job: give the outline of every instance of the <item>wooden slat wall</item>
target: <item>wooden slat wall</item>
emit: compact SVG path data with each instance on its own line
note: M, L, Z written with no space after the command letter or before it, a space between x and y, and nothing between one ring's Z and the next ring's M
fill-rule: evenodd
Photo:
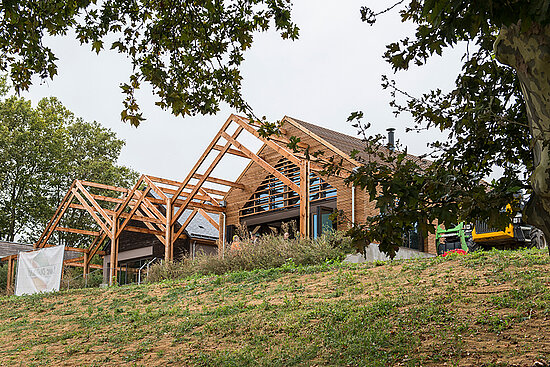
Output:
M240 220L239 215L239 211L245 204L261 183L269 174L258 165L252 162L243 173L237 182L246 185L244 190L232 188L229 192L226 198L227 204L227 225L238 225ZM337 190L337 206L339 210L343 210L346 216L351 219L352 200L351 187L344 184L343 179L338 177L321 177ZM355 218L356 222L365 222L367 216L371 216L377 214L375 203L368 200L368 195L362 190L356 187L355 198ZM325 158L338 155L302 131L288 123L283 126L286 138L293 136L299 137L301 142L310 146L309 151L312 152L319 150L325 151ZM259 155L272 165L274 165L283 157L271 148L264 145L260 150ZM435 236L430 235L425 244L425 251L435 254ZM350 171L354 168L352 163L344 160L343 167ZM345 230L348 226L344 224L339 227L340 230ZM348 174L344 171L344 176Z
M245 184L247 189L241 190L232 189L227 196L227 225L237 225L239 222L239 211L255 191L261 183L269 174L256 164L252 163L245 171L238 182ZM322 178L337 190L337 203L338 209L343 210L350 219L351 217L351 187L346 186L341 178L335 177ZM284 129L287 137L295 136L300 138L302 142L310 146L310 153L321 149L327 151L326 158L335 154L315 140L289 124L285 124ZM283 157L269 147L265 146L260 150L259 155L272 165L274 165ZM365 194L360 192L360 190L356 190L356 220L360 220L364 221L366 217L366 206L359 204L365 200ZM345 167L349 170L353 169L352 163L344 162ZM347 229L343 227L341 229Z

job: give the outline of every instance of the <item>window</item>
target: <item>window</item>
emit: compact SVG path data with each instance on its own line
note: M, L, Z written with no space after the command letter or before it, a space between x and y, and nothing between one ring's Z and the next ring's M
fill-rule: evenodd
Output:
M262 182L256 191L246 203L241 211L240 215L244 216L271 211L290 208L298 206L300 201L299 194L292 190L273 175L268 175ZM337 191L329 184L312 172L310 175L310 202L337 197ZM281 159L275 166L276 169L287 177L293 182L299 185L300 181L300 168L286 159Z

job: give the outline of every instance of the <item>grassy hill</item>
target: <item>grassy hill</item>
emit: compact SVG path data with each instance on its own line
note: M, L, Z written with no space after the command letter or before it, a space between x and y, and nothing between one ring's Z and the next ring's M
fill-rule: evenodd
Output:
M321 266L297 267L291 264L275 269L235 273L138 286L77 290L45 295L0 298L0 365L113 366L123 365L164 366L417 366L546 366L550 357L550 259L547 252L530 250L518 252L492 252L442 258L359 265L326 264Z

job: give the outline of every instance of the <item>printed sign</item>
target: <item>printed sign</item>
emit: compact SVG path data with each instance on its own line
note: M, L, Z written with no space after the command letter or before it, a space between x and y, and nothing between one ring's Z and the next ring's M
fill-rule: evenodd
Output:
M46 248L29 252L22 252L18 254L16 281L15 295L21 295L38 293L43 292L58 291L60 285L65 247L64 245Z

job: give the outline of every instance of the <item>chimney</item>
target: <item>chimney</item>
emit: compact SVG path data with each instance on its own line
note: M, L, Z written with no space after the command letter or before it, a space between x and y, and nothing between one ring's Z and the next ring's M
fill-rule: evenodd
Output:
M388 148L392 151L396 150L395 149L395 133L394 135L395 128L389 128L387 129L388 135Z

